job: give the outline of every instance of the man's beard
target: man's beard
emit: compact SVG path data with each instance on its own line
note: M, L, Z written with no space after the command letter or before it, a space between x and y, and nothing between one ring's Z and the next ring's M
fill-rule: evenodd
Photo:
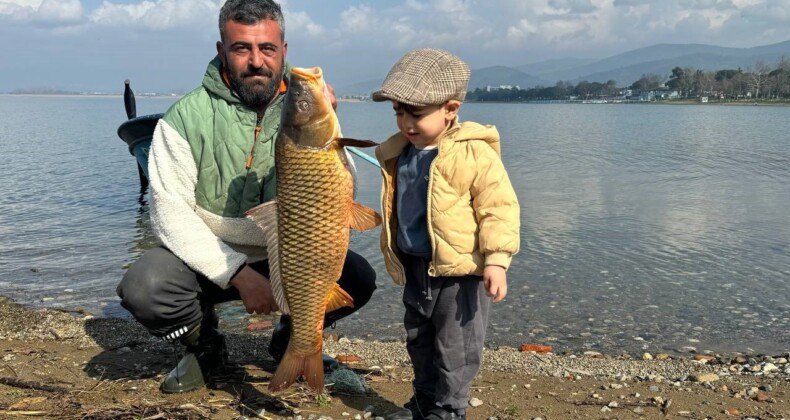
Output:
M245 105L251 108L256 109L268 105L278 93L282 79L282 71L277 74L267 68L253 69L249 68L239 74L228 68L227 74L231 87ZM252 79L251 76L265 76L269 80ZM284 69L284 61L280 68Z

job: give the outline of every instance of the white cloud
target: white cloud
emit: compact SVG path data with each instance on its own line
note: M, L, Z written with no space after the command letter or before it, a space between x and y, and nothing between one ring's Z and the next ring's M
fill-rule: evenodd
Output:
M324 45L336 50L352 45L366 45L380 51L384 50L401 52L405 49L428 45L447 48L459 45L480 45L492 35L491 25L482 17L471 0L405 0L400 5L384 7L370 3L350 5L340 12L340 18L331 26L327 25L319 37L313 37L312 41L305 40L306 44L310 42L320 42ZM289 38L304 36L289 30ZM286 19L286 27L290 24L290 13Z
M539 30L538 26L533 23L528 19L521 19L516 25L512 25L508 27L506 32L509 43L514 44L518 44L523 42L530 37L536 35Z
M771 23L782 24L786 29L788 26L787 22L790 21L790 2L777 0L771 0L756 4L752 4L738 5L742 17L751 21L762 23Z
M15 20L30 20L37 10L40 5L41 1L33 1L15 0L13 1L0 1L0 17Z
M562 14L580 14L589 13L595 11L595 8L589 0L549 0L548 4L551 9L558 11L562 11Z
M533 0L529 2L531 6L521 10L521 19L515 22L506 22L507 26L505 39L509 48L521 48L538 43L550 45L565 50L584 43L601 42L611 39L610 13L612 9L610 2L585 0L557 0L539 1Z
M470 0L434 0L434 8L441 13L456 14L465 14L469 10ZM451 16L447 18L454 18L457 16Z
M293 12L283 11L286 31L286 37L288 37L292 34L302 32L309 36L321 36L324 32L324 28L311 19L311 18L306 12Z
M790 0L403 0L373 1L369 0L313 1L282 0L290 60L295 64L319 64L337 77L355 80L384 74L395 60L411 48L431 46L450 50L469 62L473 68L495 65L515 65L569 56L600 58L659 43L700 43L737 47L750 47L790 40ZM120 43L137 50L130 56L143 57L163 69L178 66L158 59L169 51L180 51L182 56L177 62L193 60L192 67L201 67L206 56L213 55L213 43L217 37L217 16L223 0L0 0L0 30L4 34L19 33L20 28L28 31L28 41L7 44L6 50L28 48L53 35L68 35L64 46L73 48L68 56L80 61L84 44L109 49Z
M220 4L211 0L162 0L152 1L146 0L136 4L117 4L107 1L103 3L90 14L89 19L91 23L100 26L134 26L160 30L182 27L193 27L200 25L202 31L206 25L216 24Z
M406 0L405 3L406 8L408 9L417 10L415 11L424 10L427 6L417 0Z
M22 22L32 22L50 24L72 24L80 21L83 16L83 7L80 0L0 0L0 19L4 18Z
M352 6L342 12L341 17L340 29L346 32L353 33L366 31L373 27L377 26L376 17L370 7L366 5L362 5L360 6Z
M613 4L615 7L626 6L637 6L648 5L654 0L614 0Z
M739 8L755 6L759 5L765 2L767 0L732 0L733 3ZM780 3L781 0L780 1L772 0L768 0L769 3L772 3L776 4Z

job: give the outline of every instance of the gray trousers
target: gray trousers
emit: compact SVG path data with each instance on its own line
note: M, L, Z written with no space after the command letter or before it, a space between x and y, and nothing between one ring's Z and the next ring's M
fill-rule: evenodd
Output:
M427 273L428 259L401 255L406 272L406 282L403 299L406 308L404 322L407 334L407 349L413 365L415 377L413 384L415 393L433 399L438 405L462 411L468 406L470 386L480 367L491 298L486 296L481 276L447 277L429 277Z
M131 266L116 289L117 294L121 299L121 306L128 310L135 318L155 336L172 338L177 337L201 322L204 314L211 310L215 304L240 299L238 290L232 286L224 290L201 275L193 271L181 260L164 247L157 247L149 250ZM375 283L376 273L367 261L361 256L349 250L338 284L353 297L353 307L345 307L326 314L324 325L328 326L359 309L367 303L376 287ZM251 268L268 277L269 273L268 260L250 264Z

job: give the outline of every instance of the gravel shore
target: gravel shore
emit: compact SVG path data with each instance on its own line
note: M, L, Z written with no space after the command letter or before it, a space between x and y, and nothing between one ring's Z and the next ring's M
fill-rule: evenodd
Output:
M326 335L324 352L340 359L346 369L365 377L365 392L355 395L330 389L327 399L312 397L301 387L289 397L271 395L260 385L266 382L275 364L265 351L270 329L227 331L231 362L237 366L236 375L204 391L168 397L158 392L158 382L178 358L180 349L151 337L135 322L118 319L96 318L89 314L48 310L29 310L0 297L0 418L12 418L25 411L38 412L43 416L73 415L78 418L273 418L374 418L394 409L410 397L411 368L403 342L375 342ZM485 349L483 365L473 387L468 418L494 419L525 418L648 418L665 413L687 418L786 418L790 410L790 366L787 355L703 355L692 353L677 358L665 354L607 355L591 352L561 355L521 351L513 348ZM108 389L102 397L88 391L91 387ZM158 401L155 407L145 405L142 401ZM71 407L73 412L63 411L63 403Z

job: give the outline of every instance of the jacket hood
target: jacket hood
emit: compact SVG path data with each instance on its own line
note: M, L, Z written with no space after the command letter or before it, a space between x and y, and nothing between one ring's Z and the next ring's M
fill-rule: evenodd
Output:
M223 79L221 70L222 63L218 55L211 60L206 69L202 83L203 87L211 93L218 96L229 103L242 105L241 101L237 95L230 89ZM291 70L291 65L287 62L285 64L283 80L289 85Z
M447 149L446 143L462 142L472 140L483 141L496 151L497 155L501 155L500 148L500 139L499 134L495 126L491 125L485 125L470 121L461 123L456 118L448 129L444 134L439 143L439 152L440 154ZM392 136L379 147L376 152L377 156L382 162L399 156L403 150L408 146L409 140L401 133L399 132Z

